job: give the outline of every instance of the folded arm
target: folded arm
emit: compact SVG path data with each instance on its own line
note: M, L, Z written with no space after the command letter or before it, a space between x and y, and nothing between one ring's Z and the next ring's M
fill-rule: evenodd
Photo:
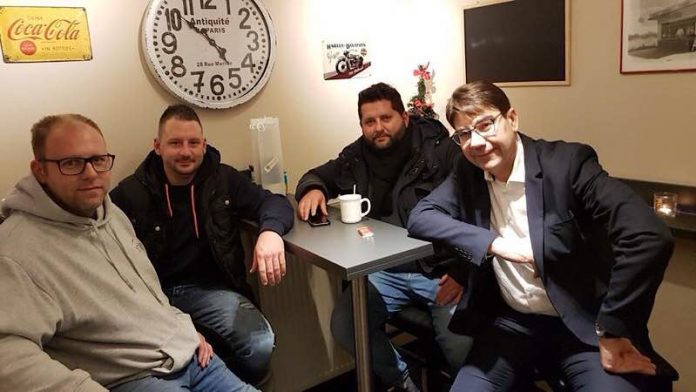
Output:
M480 265L485 259L491 244L497 235L487 229L465 222L461 213L459 192L460 186L454 172L438 187L418 203L411 212L407 227L410 235L414 237L443 244L451 248L457 256L476 265Z

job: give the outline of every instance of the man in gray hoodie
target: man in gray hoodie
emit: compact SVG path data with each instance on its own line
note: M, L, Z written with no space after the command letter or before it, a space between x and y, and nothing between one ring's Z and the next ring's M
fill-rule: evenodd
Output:
M189 316L171 306L160 288L156 274L128 219L107 197L114 156L108 153L102 133L94 122L80 115L47 116L32 127L32 145L35 159L31 163L32 174L21 180L2 202L3 223L0 228L0 384L5 391L104 391L108 388L119 392L142 391L252 391L256 389L240 381L213 353L209 344L196 332Z

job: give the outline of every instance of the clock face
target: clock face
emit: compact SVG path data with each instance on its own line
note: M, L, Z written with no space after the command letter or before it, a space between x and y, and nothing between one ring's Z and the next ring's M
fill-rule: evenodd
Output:
M200 107L220 109L227 108L246 102L261 90L268 80L275 60L276 38L270 16L259 0L151 0L143 21L143 48L150 69L163 87L185 101Z

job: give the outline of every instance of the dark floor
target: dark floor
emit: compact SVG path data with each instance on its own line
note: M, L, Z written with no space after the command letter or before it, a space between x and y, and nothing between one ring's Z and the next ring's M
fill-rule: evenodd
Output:
M350 371L329 381L307 390L304 392L353 392L357 391L356 376L355 371ZM428 387L428 391L433 392L440 392L449 391L450 385L449 380L443 377L431 374L431 378ZM389 388L376 384L374 390L379 392L388 391ZM415 379L414 382L420 384L420 380Z
M340 376L337 377L317 386L309 389L304 392L352 392L357 390L356 377L355 371L350 371Z
M315 387L309 389L304 392L352 392L357 391L356 376L355 371L350 371ZM423 352L422 342L417 340L403 345L402 348L408 349L408 351L400 350L408 365L412 379L418 385L422 385L423 366L426 365L425 361L421 358L414 356L410 354ZM430 392L440 392L449 391L451 382L450 377L436 370L431 369L426 373L427 381L427 390ZM390 389L382 385L376 380L374 380L374 390L378 392L390 391Z

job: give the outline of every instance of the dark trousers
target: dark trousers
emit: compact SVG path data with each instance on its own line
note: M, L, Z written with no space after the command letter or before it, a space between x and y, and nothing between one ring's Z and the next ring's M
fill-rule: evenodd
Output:
M563 323L559 317L525 314L507 308L494 322L492 326L485 329L474 338L473 346L450 391L514 391L525 390L532 383L536 368L542 372L560 374L570 391L610 391L615 392L652 391L671 391L671 381L664 378L637 374L626 374L620 375L608 373L602 368L598 348L582 343Z
M432 317L435 337L452 369L455 371L460 368L471 345L471 337L455 334L447 329L455 305L439 306L434 301L439 287L437 278L430 278L418 273L379 271L368 276L368 320L373 371L382 383L389 386L400 386L409 375L407 364L396 349L392 345L384 329L384 325L392 314L396 313L413 303L420 303L427 306ZM331 328L333 335L340 344L354 354L355 344L353 327L352 292L349 287L343 294L332 313Z

